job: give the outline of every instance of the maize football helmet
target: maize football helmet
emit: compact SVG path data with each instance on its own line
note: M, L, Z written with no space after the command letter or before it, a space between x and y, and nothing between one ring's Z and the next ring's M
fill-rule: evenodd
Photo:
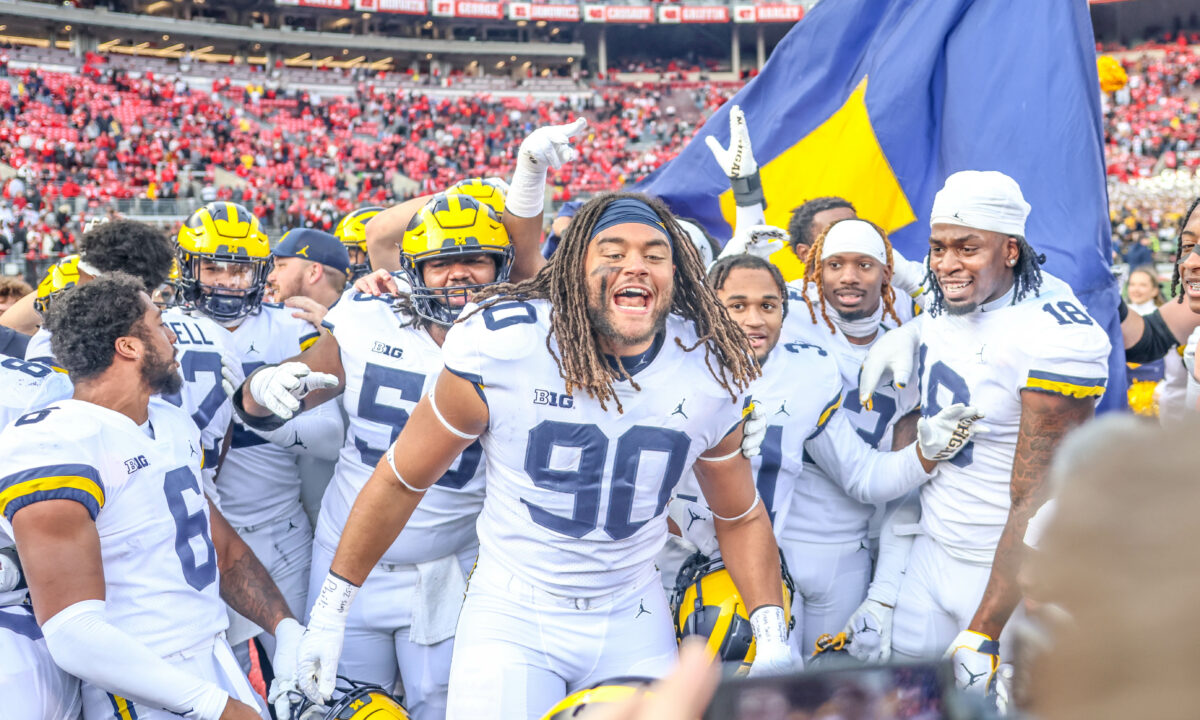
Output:
M365 232L366 224L385 209L377 206L369 206L357 209L346 215L340 220L335 228L334 233L338 239L347 249L351 256L350 282L370 272L371 268L367 251ZM356 253L361 253L361 261L356 262Z
M749 617L749 612L721 559L710 559L699 552L687 559L680 568L670 600L678 639L693 635L706 637L709 651L724 662L740 663L739 673L747 672L755 657L756 645ZM791 630L791 604L794 593L794 584L781 554L784 612Z
M655 681L650 677L626 676L606 680L567 696L542 716L541 720L571 720L580 716L590 708L602 705L620 702L642 691Z
M473 178L460 181L445 190L445 194L461 194L470 196L490 207L495 213L497 217L502 217L505 205L505 199L508 189L507 183L498 178Z
M299 693L293 694L303 699L292 706L291 720L410 720L410 715L397 698L378 685L350 680L342 676L338 676L337 690L342 695L329 706L316 705Z
M414 215L403 237L400 260L412 286L410 297L414 311L423 319L445 326L452 325L464 308L453 300L465 300L479 290L508 280L513 258L513 249L506 230L490 207L467 195L453 194L437 194ZM424 263L434 259L477 254L490 255L496 264L496 274L493 282L432 288L425 284L422 267Z
M243 206L229 202L214 202L202 206L185 221L177 236L177 256L179 267L179 295L182 300L216 321L227 324L257 312L261 307L272 262L269 242L258 218ZM227 287L203 281L200 265L205 262L236 266L245 272L244 287Z
M36 310L43 316L47 314L54 299L66 290L77 285L80 279L80 255L74 254L65 257L49 268L46 275L38 285L34 305Z

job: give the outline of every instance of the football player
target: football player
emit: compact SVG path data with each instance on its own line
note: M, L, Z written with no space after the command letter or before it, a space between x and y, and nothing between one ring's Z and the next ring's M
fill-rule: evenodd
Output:
M928 312L879 339L864 362L860 398L865 403L887 370L897 385L907 385L915 362L925 417L951 403L968 401L988 414L984 425L991 433L967 444L953 461L939 465L932 480L921 488L921 535L915 540L900 587L893 623L893 653L906 657L951 656L960 686L986 691L999 660L1001 633L1020 598L1017 578L1026 524L1044 500L1045 477L1053 451L1067 431L1091 418L1107 383L1108 338L1064 282L1041 270L1042 259L1024 238L1029 207L1015 181L999 172L964 171L951 175L935 197L932 210L929 265L932 297Z
M258 219L243 206L219 201L205 205L193 213L178 231L177 242L181 297L192 317L206 318L221 327L219 333L233 349L245 375L264 365L281 362L315 343L320 329L294 316L291 309L263 302L271 262L270 247ZM295 615L304 614L312 546L311 524L300 500L301 484L300 464L302 456L333 457L344 433L338 408L329 405L264 437L234 421L229 449L221 465L217 488L222 512L270 573ZM228 634L241 662L248 667L249 652L245 642L263 631L235 615ZM224 379L230 392L240 383L241 377L234 368ZM271 639L265 635L259 639L271 653Z
M469 294L508 279L513 250L503 226L493 211L467 195L437 195L415 217L401 247L411 294L374 296L351 290L326 316L327 335L292 361L254 373L242 395L248 422L270 429L301 408L286 386L294 384L313 388L304 398L304 412L341 394L349 419L349 428L317 526L310 593L314 598L327 574L350 510L380 458L401 431L420 398L431 389L444 364L441 349L446 333L466 304ZM479 443L473 443L427 494L404 529L368 574L359 599L348 618L339 674L391 688L399 670L407 709L419 720L444 717L454 629L468 573L478 550L474 523L483 502L483 466ZM252 417L261 407L273 414L269 422Z
M816 236L808 236L807 277L790 284L791 300L806 305L791 315L784 328L785 338L810 343L826 349L836 360L845 392L841 410L865 443L882 451L895 450L913 443L919 413L917 387L880 386L865 405L858 400L858 373L870 347L885 333L912 319L915 307L904 290L919 286L925 267L909 262L895 252L881 229L870 222L851 217L829 221L827 215L847 209L840 204L809 214L809 201L795 211L792 223L825 224ZM835 622L817 632L833 632L849 619L860 635L848 648L858 657L869 646L880 654L872 659L883 659L890 650L883 637L888 636L898 574L902 571L908 548L892 534L887 545L881 544L872 580L871 554L865 548L875 549L882 523L880 507L832 491L816 503L802 494L793 495L793 512L789 514L780 540L798 559L809 551L823 562L798 562L792 577L815 606L827 608L826 622ZM829 474L821 464L808 463L805 471L821 478ZM876 636L870 643L864 635L874 629Z
M693 464L714 513L722 554L750 610L758 652L752 674L790 668L777 547L741 447L743 394L757 372L748 341L707 289L696 249L661 203L643 196L618 193L599 196L584 205L549 263L532 280L484 292L482 302L451 329L442 348L445 368L359 493L311 614L313 626L300 653L306 695L319 698L330 693L352 601L373 565L402 530L427 491L476 440L485 450L488 490L478 525L480 550L457 628L447 711L449 718L534 718L575 689L621 674L662 675L674 662L677 644L654 558L667 536L666 508L673 486Z
M372 269L367 250L366 227L370 220L380 213L385 209L377 206L367 206L355 210L342 217L335 228L334 234L347 250L350 264L350 283L369 273Z
M215 498L214 480L226 442L233 410L222 385L223 368L237 368L238 363L220 328L204 318L187 316L177 306L165 310L164 318L173 328L184 380L181 390L166 397L170 402L187 410L200 429L205 463L202 472L206 493ZM164 235L148 226L131 220L101 223L86 236L88 258L101 258L111 265L124 247L111 233L125 233L143 243L136 258L145 268L139 277L145 279L161 269L161 252L170 248ZM53 266L38 288L34 307L42 318L46 315L57 297L70 288L89 282L104 272L78 255L70 255ZM34 336L27 351L27 359L58 369L53 353L50 330L42 326ZM166 266L175 272L174 262Z
M276 660L280 688L292 686L294 645L302 630L263 568L200 491L199 432L189 415L154 395L177 391L181 382L171 333L140 280L114 271L57 297L47 320L55 355L70 374L75 395L18 418L0 437L0 527L17 541L37 619L52 657L62 669L82 679L84 720L116 717L160 718L177 717L249 720L266 717L223 637L227 602L277 634L281 652Z
M936 463L953 457L979 415L975 409L957 404L922 422L921 440L915 448L881 454L861 438L840 408L843 398L842 374L835 356L815 344L781 338L788 313L787 289L778 268L762 258L745 254L720 259L710 271L709 281L732 318L746 334L764 373L749 388L750 399L764 412L768 425L759 455L751 459L756 482L795 581L793 646L799 658L812 651L818 636L841 627L862 600L870 573L870 557L865 544L867 524L873 505L899 498L928 479ZM682 497L670 507L673 520L706 556L714 550L710 514L702 501ZM842 247L843 233L831 233L834 248Z

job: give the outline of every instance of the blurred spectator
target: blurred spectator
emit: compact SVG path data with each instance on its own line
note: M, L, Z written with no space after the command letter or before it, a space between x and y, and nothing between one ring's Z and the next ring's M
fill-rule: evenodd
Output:
M18 277L8 276L0 276L0 313L2 313L16 301L33 291L33 288L22 279Z
M1129 309L1141 315L1146 315L1152 312L1165 301L1158 279L1156 270L1149 266L1141 266L1131 271L1126 284L1126 291Z

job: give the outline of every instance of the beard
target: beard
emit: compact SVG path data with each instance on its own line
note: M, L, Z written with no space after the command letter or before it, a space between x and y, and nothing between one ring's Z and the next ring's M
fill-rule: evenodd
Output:
M165 357L152 349L148 349L140 370L142 379L154 394L177 394L181 389L183 380L177 369L172 367L174 361L174 357Z

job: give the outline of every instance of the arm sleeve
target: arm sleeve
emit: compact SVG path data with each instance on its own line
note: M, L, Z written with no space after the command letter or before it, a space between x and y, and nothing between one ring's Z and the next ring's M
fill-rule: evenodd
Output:
M44 624L42 630L49 651L56 664L66 672L108 692L197 720L219 720L229 697L228 693L214 683L189 674L173 666L134 638L105 620L103 600L93 599L76 603L62 610Z
M1163 319L1159 310L1155 311L1143 317L1144 329L1142 336L1134 345L1126 349L1126 362L1143 363L1152 362L1165 356L1178 342Z
M864 503L881 503L890 501L902 496L923 483L931 476L924 471L914 446L894 452L880 452L870 447L856 432L843 413L834 413L825 430L806 441L804 447L818 465L839 483L848 496Z
M320 404L295 416L278 428L271 430L263 430L248 426L250 430L267 441L285 448L298 455L332 461L336 460L343 443L345 430L338 402L330 400ZM303 444L295 444L297 439L303 439Z
M738 229L746 229L758 225L763 225L767 224L765 217L764 205L761 203L745 206L737 205L735 211L735 223L734 234L736 235Z
M885 605L894 607L898 597L900 581L907 565L908 557L917 532L919 532L920 504L918 492L912 491L900 500L889 504L885 514L881 530L879 552L874 575L867 594L868 598Z

